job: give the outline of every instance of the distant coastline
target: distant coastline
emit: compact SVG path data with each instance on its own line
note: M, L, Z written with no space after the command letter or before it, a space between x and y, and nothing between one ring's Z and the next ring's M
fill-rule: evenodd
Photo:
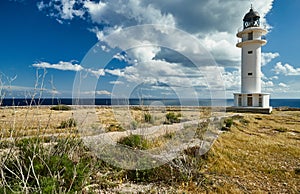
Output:
M233 99L199 99L198 101L194 99L145 99L121 99L99 98L94 99L80 99L78 104L85 105L145 105L149 105L180 106L233 106ZM62 104L71 105L75 103L72 98L50 98L34 99L26 98L28 99L22 98L4 98L2 101L1 106L25 106L34 105L53 105ZM282 107L300 108L300 99L270 99L270 105L275 108Z

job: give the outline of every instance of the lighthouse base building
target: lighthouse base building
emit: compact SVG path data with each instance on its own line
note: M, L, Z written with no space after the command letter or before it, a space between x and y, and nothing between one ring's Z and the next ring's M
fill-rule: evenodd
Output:
M237 33L237 37L241 40L235 45L242 50L241 71L241 93L234 93L234 106L230 108L238 112L248 112L267 113L271 113L272 109L269 104L270 100L270 94L264 93L261 92L261 47L265 45L268 42L262 37L267 34L267 30L260 26L260 17L259 13L253 10L252 5L250 10L245 16L243 20L243 29Z
M231 109L232 111L232 109L237 112L249 112L262 113L266 113L268 114L272 112L272 106L271 108L269 103L270 99L270 94L266 93L234 93L234 105Z

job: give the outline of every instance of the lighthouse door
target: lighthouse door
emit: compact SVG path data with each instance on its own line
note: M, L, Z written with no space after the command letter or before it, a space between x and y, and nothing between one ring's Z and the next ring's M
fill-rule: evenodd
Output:
M252 96L248 96L247 99L247 106L253 106L253 100Z

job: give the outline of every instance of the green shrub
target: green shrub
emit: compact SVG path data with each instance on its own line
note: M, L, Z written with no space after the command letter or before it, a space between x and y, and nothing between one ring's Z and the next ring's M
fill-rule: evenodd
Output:
M64 111L68 111L72 109L71 107L67 105L64 105L60 104L62 105L57 105L50 108L51 110Z
M162 136L167 139L171 139L175 137L176 134L173 132L168 132Z
M34 138L32 139L23 139L16 142L16 147L19 151L17 155L8 157L8 159L4 161L2 165L6 167L2 169L2 173L1 177L5 184L0 186L2 190L20 193L60 193L60 191L64 191L67 193L73 193L82 190L90 181L89 176L90 176L93 165L91 158L81 141L67 138L68 139L59 140L52 150L44 146L44 142L40 139ZM22 179L25 176L26 178L26 186Z
M125 131L125 130L122 126L114 124L110 124L106 131L107 132L123 131Z
M138 106L131 106L130 108L131 110L142 111L144 109L142 107Z
M129 136L122 138L117 142L120 144L121 144L131 147L131 148L145 150L149 148L148 143L146 139L145 139L140 135L129 135Z
M281 132L284 133L282 132L287 132L288 131L287 128L281 127L280 128L276 128L275 131Z
M166 119L167 119L165 123L166 124L178 123L180 122L180 118L182 115L180 113L176 114L172 112L166 114Z
M135 129L134 130L138 128L138 124L137 121L134 120L130 123L131 129Z
M146 123L150 123L154 121L153 120L151 114L147 113L145 113L144 116L144 120Z
M76 120L73 118L71 118L66 121L62 121L59 127L60 128L67 128L76 127L77 125Z
M231 127L233 123L233 119L231 118L227 119L225 121L225 127L230 128L231 128Z

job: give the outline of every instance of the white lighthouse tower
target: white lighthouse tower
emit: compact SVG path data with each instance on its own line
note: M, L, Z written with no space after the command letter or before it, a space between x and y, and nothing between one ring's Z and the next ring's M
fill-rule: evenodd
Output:
M270 95L266 93L261 93L261 47L267 43L267 41L261 37L267 34L267 30L261 27L260 22L260 17L259 13L253 10L252 5L250 11L244 16L243 23L243 30L237 33L237 37L242 39L235 45L240 48L241 48L242 52L241 73L241 93L234 93L234 106L238 109L246 111L257 112L266 112L270 113L272 111L272 107L269 106Z

